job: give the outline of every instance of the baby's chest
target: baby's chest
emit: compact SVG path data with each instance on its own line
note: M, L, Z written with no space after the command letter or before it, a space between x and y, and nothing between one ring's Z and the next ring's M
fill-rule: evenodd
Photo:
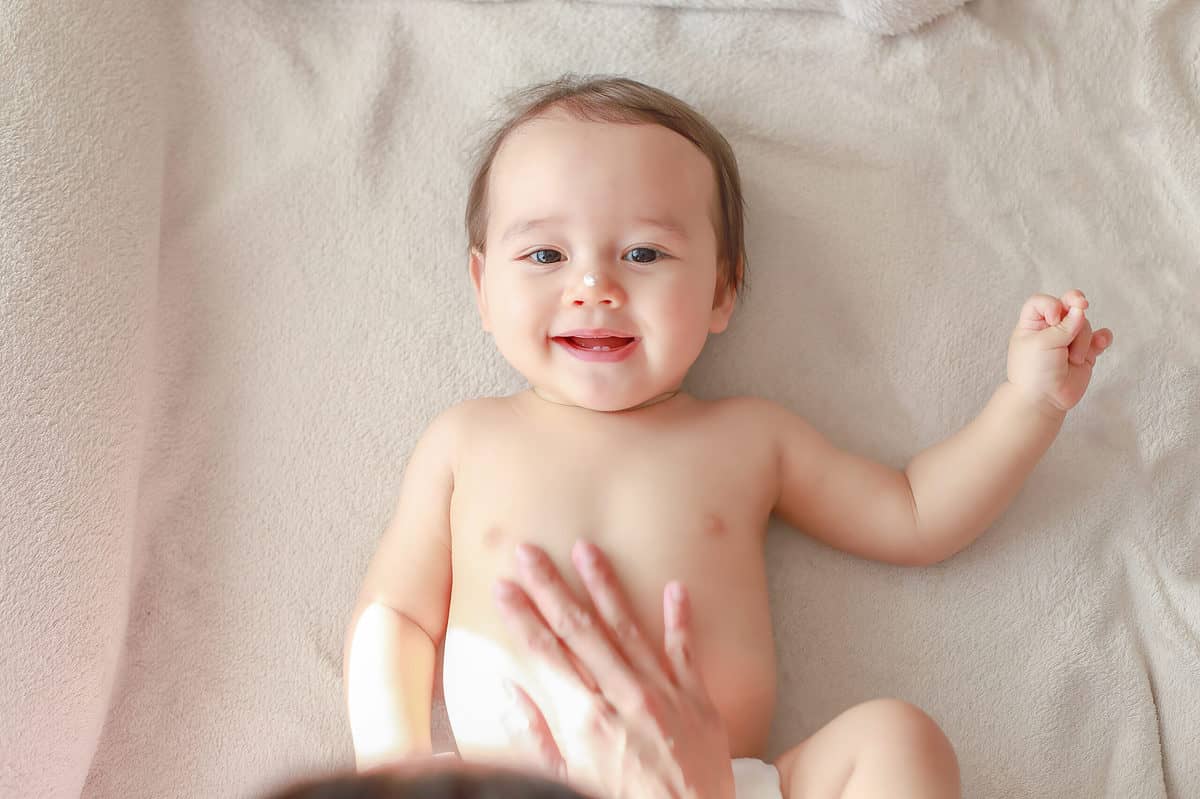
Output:
M594 535L608 527L618 536L617 528L627 526L641 527L650 525L695 528L694 534L720 534L722 525L743 519L754 503L745 483L722 473L715 460L699 459L696 453L608 453L601 449L547 453L520 451L496 454L495 458L478 461L455 475L454 521L459 529L475 528L486 519L501 519L526 524L525 535L548 536L551 541L567 532Z
M515 441L507 451L493 451L493 457L472 459L456 472L451 511L452 569L452 621L492 633L503 630L490 593L496 579L516 575L515 546L522 541L542 546L578 596L587 594L571 563L571 548L581 537L597 545L607 556L639 622L652 639L662 640L662 591L669 580L681 580L690 591L701 649L771 649L762 543L774 493L762 466L698 446L675 448L669 443L619 451L595 444L591 447L527 446Z
M651 581L707 575L732 559L761 559L761 540L772 502L770 483L757 465L731 466L729 455L700 446L652 445L631 450L592 441L585 446L528 446L510 441L508 447L492 449L488 456L469 459L456 471L451 508L451 523L455 570L479 568L491 575L510 574L516 543L524 541L540 545L560 566L569 567L571 546L581 537L599 546L629 577Z

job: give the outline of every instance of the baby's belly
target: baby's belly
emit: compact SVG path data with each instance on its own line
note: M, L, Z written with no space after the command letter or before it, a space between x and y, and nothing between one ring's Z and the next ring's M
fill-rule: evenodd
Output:
M751 547L693 557L687 566L676 565L667 573L652 556L640 560L607 547L641 627L653 644L662 647L662 588L670 579L679 578L688 586L693 606L694 654L713 702L725 723L733 758L762 756L775 699L775 662L761 545ZM444 649L443 688L446 709L459 751L469 759L511 761L519 743L527 737L504 716L510 705L502 685L505 678L521 686L539 706L574 774L586 773L591 766L582 736L591 698L581 684L526 654L513 640L493 604L491 589L495 578L513 574L507 558L469 557L456 550L454 585ZM582 585L571 571L565 542L556 549L548 542L539 542L566 571L569 585L582 596Z

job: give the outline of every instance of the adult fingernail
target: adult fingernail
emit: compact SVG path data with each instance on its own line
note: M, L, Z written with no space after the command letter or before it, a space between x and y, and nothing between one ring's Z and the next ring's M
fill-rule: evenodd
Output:
M598 557L597 559L598 552L594 545L585 540L580 540L577 547L577 555L580 561L581 565L589 569L593 568L597 565Z

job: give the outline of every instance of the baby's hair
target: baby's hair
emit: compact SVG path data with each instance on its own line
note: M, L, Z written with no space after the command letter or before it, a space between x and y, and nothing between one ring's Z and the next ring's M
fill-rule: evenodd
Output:
M581 120L630 124L657 124L676 132L693 143L710 160L715 172L720 221L716 226L719 277L721 288L732 287L739 299L748 288L746 277L748 263L744 243L744 202L736 158L727 140L710 122L685 102L663 91L628 78L602 75L582 76L567 74L555 80L520 89L504 98L509 114L478 146L472 158L474 166L465 217L469 248L485 254L487 219L487 184L494 157L507 136L520 125L552 109L560 108Z
M466 772L449 769L443 771L410 775L381 772L365 774L342 774L310 779L269 795L266 799L589 799L568 786L532 775L499 771L492 773Z

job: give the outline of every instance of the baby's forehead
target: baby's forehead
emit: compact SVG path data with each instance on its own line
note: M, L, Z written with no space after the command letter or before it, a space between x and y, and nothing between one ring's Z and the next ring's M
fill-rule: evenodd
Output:
M691 141L664 126L650 123L629 124L583 120L561 115L530 120L515 128L497 150L489 176L488 195L493 212L513 207L599 202L609 205L618 204L653 215L710 216L718 206L716 173L707 156Z
M632 163L641 169L658 168L665 171L696 172L707 178L715 177L713 165L696 144L681 134L662 125L650 122L622 122L581 118L558 111L526 120L508 132L494 156L492 173L510 168L555 167L572 171L585 170L589 167L619 169Z

